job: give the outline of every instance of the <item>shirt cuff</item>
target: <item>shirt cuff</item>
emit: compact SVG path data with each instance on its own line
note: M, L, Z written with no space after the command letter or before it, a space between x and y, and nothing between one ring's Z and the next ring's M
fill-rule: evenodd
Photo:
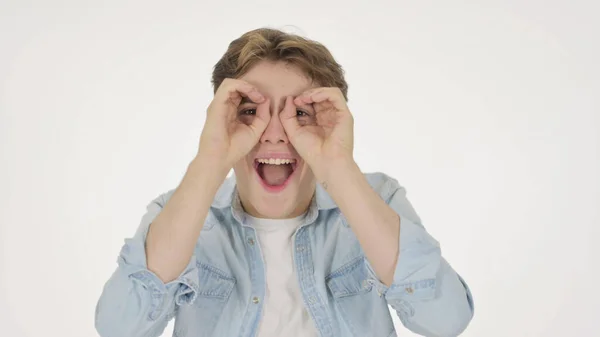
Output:
M150 318L155 319L160 316L161 310L164 306L165 300L174 300L176 305L190 304L194 302L198 293L199 276L195 256L193 256L184 270L178 278L165 284L158 276L147 268L145 249L144 243L139 240L133 239L126 239L125 244L122 248L118 261L120 268L133 280L137 282L145 289L149 291L152 299L151 303Z
M426 232L424 227L400 215L399 253L396 265L392 284L388 287L379 280L372 267L368 264L368 270L371 275L373 284L381 296L385 296L386 300L393 306L400 305L402 301L422 301L434 298L438 284L438 275L441 265L441 251L439 242Z

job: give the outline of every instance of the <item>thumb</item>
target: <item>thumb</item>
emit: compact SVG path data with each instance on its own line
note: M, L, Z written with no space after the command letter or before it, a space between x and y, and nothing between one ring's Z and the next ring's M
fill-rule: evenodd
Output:
M271 117L270 114L270 103L269 99L265 99L262 103L258 104L256 110L256 115L252 122L249 126L254 131L255 138L259 138L263 133L268 125Z
M297 134L300 127L297 117L296 106L294 103L293 97L289 96L286 99L284 108L280 115L280 119L289 140L293 143L293 140Z

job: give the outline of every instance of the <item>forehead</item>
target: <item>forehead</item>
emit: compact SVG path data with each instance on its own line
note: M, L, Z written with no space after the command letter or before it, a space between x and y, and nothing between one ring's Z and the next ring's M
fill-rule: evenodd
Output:
M259 91L265 95L275 98L287 96L291 95L296 96L311 88L316 87L315 83L296 66L282 62L274 62L262 61L253 66L247 73L239 78L257 87Z

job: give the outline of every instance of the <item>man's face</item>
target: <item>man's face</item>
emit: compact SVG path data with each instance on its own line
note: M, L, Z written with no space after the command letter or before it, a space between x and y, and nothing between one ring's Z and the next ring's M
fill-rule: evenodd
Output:
M314 87L313 83L297 68L281 62L260 62L239 79L246 81L255 86L263 95L269 99L271 117L268 125L261 137L258 144L251 150L247 156L236 163L233 168L236 176L237 186L244 209L252 216L264 218L288 218L301 215L308 208L316 187L315 177L308 166L297 153L287 137L279 116L283 109L288 96L296 97L306 90ZM258 105L247 101L240 105L239 110L255 109ZM311 107L300 107L307 109Z

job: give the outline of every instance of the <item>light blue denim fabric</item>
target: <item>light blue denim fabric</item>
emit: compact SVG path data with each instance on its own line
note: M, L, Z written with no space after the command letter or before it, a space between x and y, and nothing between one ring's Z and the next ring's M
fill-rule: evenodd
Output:
M473 316L473 300L468 286L441 255L439 243L428 234L407 198L405 189L394 179L382 173L364 174L370 184L400 217L399 257L392 286L388 287L379 281L368 262L355 235L339 209L325 191L319 186L310 206L304 224L296 231L294 243L294 260L305 305L321 336L387 337L396 335L388 305L394 309L405 327L422 336L456 337L467 327ZM153 337L161 335L170 319L175 318L174 336L179 337L246 337L255 336L261 318L262 300L265 295L265 276L261 250L254 230L248 224L235 187L235 176L224 181L216 195L188 266L176 280L165 284L147 268L144 245L148 227L169 199L173 191L163 194L150 203L134 238L126 239L118 259L118 267L105 285L96 308L95 319L96 329L102 337Z

